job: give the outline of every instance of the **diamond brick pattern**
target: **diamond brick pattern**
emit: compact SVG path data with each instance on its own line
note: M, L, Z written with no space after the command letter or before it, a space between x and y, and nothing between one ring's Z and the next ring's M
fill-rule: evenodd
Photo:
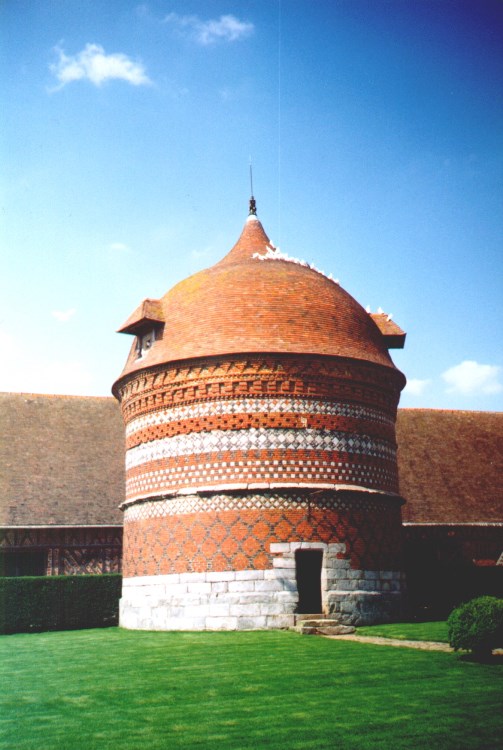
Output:
M304 492L275 493L268 491L252 493L213 493L206 496L194 495L175 496L169 499L161 499L135 503L124 510L124 522L204 512L255 510L299 510L306 513L311 506L311 497L313 492ZM368 511L381 512L387 507L386 499L362 492L357 496L341 492L336 493L315 491L317 507L343 511L351 510L358 515ZM222 540L228 532L224 524L212 526L211 536L217 540ZM244 526L238 522L233 528L233 533L242 538ZM396 500L390 500L388 504L396 505Z
M124 577L218 570L268 569L272 567L271 543L301 541L345 544L347 555L353 569L381 569L400 570L401 561L400 503L389 498L368 500L347 496L339 499L336 494L325 493L321 498L313 495L309 498L279 493L267 496L269 507L265 508L261 496L220 496L218 509L214 499L185 498L187 512L161 515L155 512L155 502L134 506L126 510L125 527L127 542L124 553ZM178 499L160 502L160 513L173 504L171 511L180 510ZM144 512L138 515L142 505Z

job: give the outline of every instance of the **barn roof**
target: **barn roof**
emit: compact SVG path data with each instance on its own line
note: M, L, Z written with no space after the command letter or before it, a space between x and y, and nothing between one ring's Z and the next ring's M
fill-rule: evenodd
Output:
M484 412L417 409L401 409L398 414L397 431L400 490L407 502L402 511L404 522L445 524L503 522L503 412Z
M0 393L0 526L60 525L105 525L122 523L122 514L117 508L124 498L124 431L119 406L113 398L79 397ZM407 501L403 509L404 521L412 523L495 523L503 520L503 413L412 409L401 409L398 416L397 432L401 493Z
M106 525L122 523L122 513L117 508L124 498L124 429L118 406L113 398L38 395L14 393L0 393L0 526L62 525Z

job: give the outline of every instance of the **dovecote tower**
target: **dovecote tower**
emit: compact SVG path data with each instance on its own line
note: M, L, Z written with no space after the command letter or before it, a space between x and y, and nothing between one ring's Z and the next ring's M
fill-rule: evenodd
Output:
M387 349L404 346L405 333L384 314L370 314L331 278L275 249L256 216L254 200L239 241L221 261L179 283L159 300L146 299L119 330L135 337L124 369L112 390L120 403L126 429L126 498L124 504L124 561L120 620L122 627L156 629L244 629L289 627L301 612L330 614L348 625L390 620L399 612L402 586L401 537L401 501L398 488L395 431L397 404L406 379L393 364Z

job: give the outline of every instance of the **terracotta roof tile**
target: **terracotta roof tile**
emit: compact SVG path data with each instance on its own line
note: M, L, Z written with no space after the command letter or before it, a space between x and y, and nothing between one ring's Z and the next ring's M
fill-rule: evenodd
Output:
M493 412L458 411L418 409L401 409L398 414L397 433L400 490L407 502L403 509L403 521L417 523L458 523L503 522L503 413Z
M237 243L219 263L182 281L164 295L161 301L165 323L164 330L145 355L139 358L134 342L122 376L147 367L174 361L224 354L264 352L331 355L359 359L394 368L384 337L371 317L356 300L336 283L317 271L289 260L259 259L254 256L274 253L261 223L256 218L250 216Z
M145 299L139 306L118 330L118 332L134 334L139 332L150 324L159 324L164 323L164 318L161 301L153 299Z
M122 523L122 514L117 508L124 498L124 429L118 406L113 398L104 398L38 395L13 393L0 393L0 525L10 526L39 525L94 525Z
M371 318L375 322L384 338L386 344L388 348L404 348L406 333L392 320L390 316L385 313L370 313Z

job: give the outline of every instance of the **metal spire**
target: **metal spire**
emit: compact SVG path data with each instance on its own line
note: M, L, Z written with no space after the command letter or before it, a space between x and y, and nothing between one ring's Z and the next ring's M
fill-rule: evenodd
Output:
M256 215L256 202L253 193L253 184L252 165L251 156L250 161L249 167L250 173L250 186L251 196L249 202L249 215Z

